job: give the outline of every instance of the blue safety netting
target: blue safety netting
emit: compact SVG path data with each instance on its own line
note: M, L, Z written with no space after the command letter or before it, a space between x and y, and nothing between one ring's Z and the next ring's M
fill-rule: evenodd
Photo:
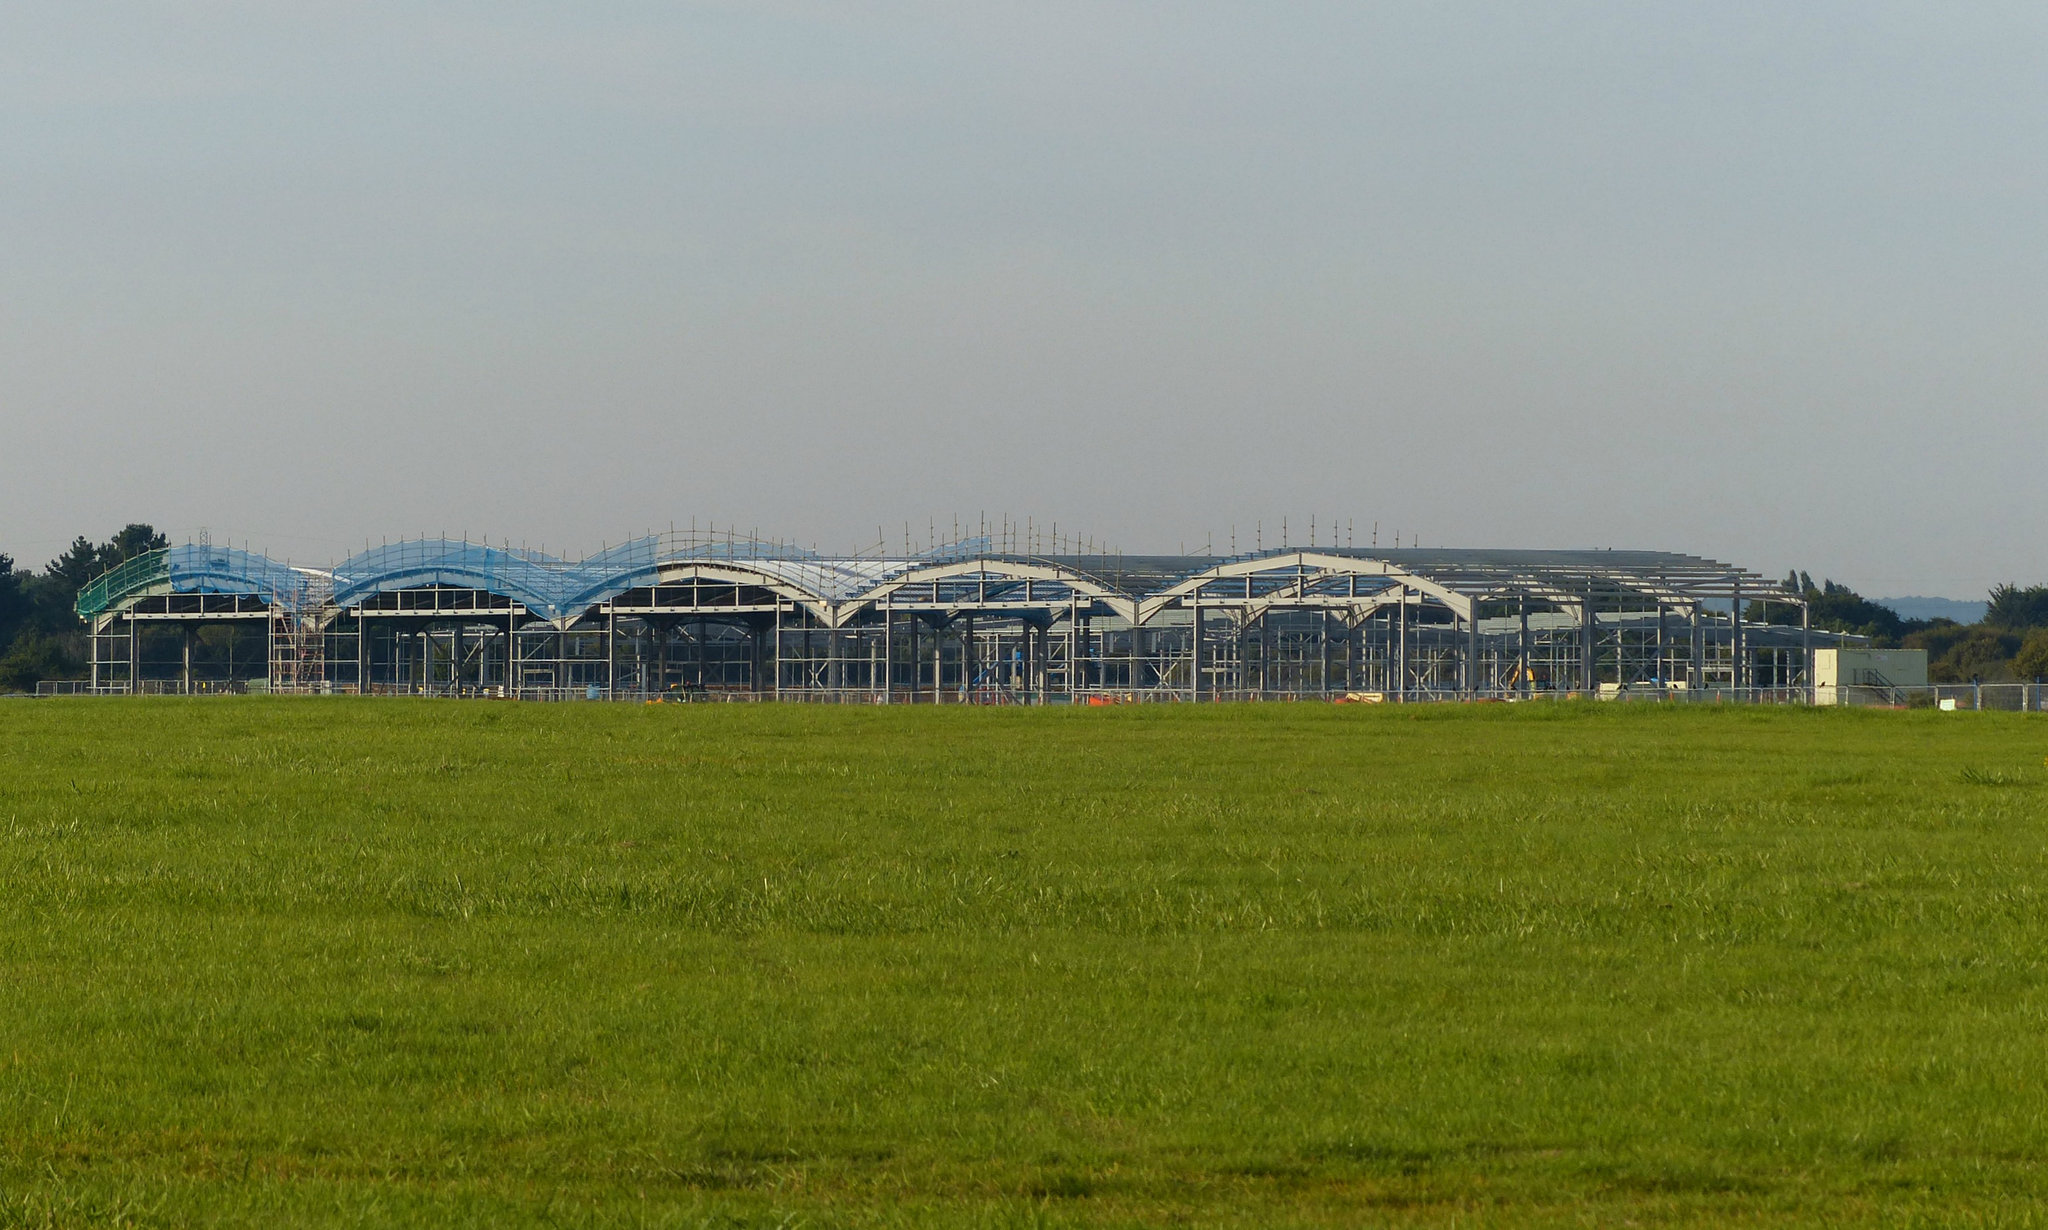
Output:
M750 537L669 533L636 538L573 562L537 551L442 538L404 540L368 549L345 560L330 573L294 567L245 550L190 544L146 553L99 578L79 594L78 610L88 617L144 593L197 592L253 595L268 603L296 606L330 602L338 608L357 606L383 593L426 586L475 589L506 597L546 620L570 619L628 590L655 584L664 570L692 565L737 567L795 596L827 603L842 602L921 565L976 557L990 550L987 538L967 539L908 557L830 557L791 544L761 541Z
M210 546L189 545L169 548L172 589L176 592L201 592L252 595L289 605L303 602L323 589L321 574L292 566L249 551Z
M212 545L188 544L143 553L98 578L80 591L75 607L81 616L90 618L140 595L167 593L210 593L254 596L269 604L297 605L320 598L322 574L296 568L249 551Z
M374 547L346 559L334 569L334 604L339 607L353 607L381 593L432 585L481 590L513 599L537 615L553 619L583 607L573 605L580 592L601 587L600 572L537 552L445 539L418 539Z
M830 560L804 548L748 538L668 534L639 537L573 562L535 551L440 538L411 540L371 548L342 562L334 571L333 604L344 608L361 604L381 593L430 585L481 590L512 599L540 617L551 620L570 619L627 590L655 584L664 568L692 564L740 564L769 583L781 583L806 596L828 601L875 582L890 569L882 561Z

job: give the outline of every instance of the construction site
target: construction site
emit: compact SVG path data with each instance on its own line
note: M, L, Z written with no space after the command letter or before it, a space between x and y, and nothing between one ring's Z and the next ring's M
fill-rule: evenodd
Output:
M734 533L653 533L574 561L504 545L426 537L371 547L324 569L203 542L150 551L103 575L78 593L77 612L90 624L91 674L76 690L117 694L249 692L601 700L786 700L858 703L1088 703L1316 698L1393 702L1587 695L1812 702L1816 650L1862 643L1810 627L1802 597L1752 571L1695 556L1665 552L1284 546L1235 555L1129 555L1007 527L925 549L831 554Z

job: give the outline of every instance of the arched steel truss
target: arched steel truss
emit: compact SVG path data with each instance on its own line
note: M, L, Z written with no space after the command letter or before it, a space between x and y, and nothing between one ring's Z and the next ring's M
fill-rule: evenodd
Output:
M1697 557L1659 552L1285 549L1238 557L1003 554L978 541L921 556L828 556L770 543L648 535L576 562L509 547L428 538L371 548L323 572L290 568L256 556L176 548L134 561L80 593L79 611L94 620L95 680L117 688L146 680L142 634L154 622L188 624L183 683L191 688L190 624L270 618L269 684L298 689L557 695L728 695L904 701L1356 695L1386 698L1503 696L1624 689L1738 691L1805 688L1812 647L1840 639L1807 630L1801 598L1749 571ZM1798 618L1758 621L1756 602Z

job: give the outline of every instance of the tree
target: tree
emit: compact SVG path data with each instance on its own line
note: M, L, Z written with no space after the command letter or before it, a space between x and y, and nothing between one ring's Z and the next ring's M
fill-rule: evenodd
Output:
M30 615L30 599L24 587L25 576L15 570L14 560L0 552L0 653L4 653Z
M78 592L106 572L139 555L168 545L167 539L147 523L130 523L106 542L96 544L81 535L30 584L34 607L33 625L48 635L69 638L83 632L83 624L74 612Z
M1989 591L1987 611L1982 622L1987 625L2015 630L2048 627L2048 585L2036 585L2023 589L2010 583L1998 585Z
M0 690L33 691L38 683L45 679L72 677L81 669L82 664L61 639L30 629L19 634L0 658Z
M96 544L84 536L77 537L68 549L45 568L43 576L54 582L69 587L73 595L99 576L132 558L168 546L168 539L147 523L130 523L104 543Z
M130 523L102 544L80 536L39 574L19 571L9 557L0 554L0 687L32 688L39 679L70 676L80 670L87 655L86 626L75 611L78 592L103 573L139 555L168 546L168 539L147 523Z
M1847 586L1828 580L1815 587L1809 574L1795 570L1787 576L1786 585L1804 598L1813 628L1869 637L1879 645L1897 645L1907 634L1928 626L1927 622L1906 620L1890 608L1866 599ZM1782 625L1798 625L1800 618L1798 606L1787 601L1772 604L1752 603L1745 612L1746 619Z
M53 582L70 585L75 593L103 571L102 558L103 547L80 535L66 551L46 566L42 575Z
M1905 647L1926 649L1929 657L1929 679L1937 683L1955 683L1981 679L1987 681L2005 681L2015 677L2012 660L2022 645L2020 634L1979 624L1966 626L1950 623L1911 634L1905 638Z
M153 550L162 549L168 547L168 539L147 523L130 523L100 548L102 571L109 570L130 559Z
M2013 672L2023 680L2048 679L2048 628L2034 630L2028 634L2013 661Z

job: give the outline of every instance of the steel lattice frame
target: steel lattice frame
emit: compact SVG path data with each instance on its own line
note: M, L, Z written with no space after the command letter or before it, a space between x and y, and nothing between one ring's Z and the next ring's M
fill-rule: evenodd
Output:
M245 553L182 546L135 560L80 592L79 611L92 621L95 688L199 690L191 656L195 630L208 624L267 619L266 684L274 689L552 697L688 695L895 702L1230 698L1345 695L1373 699L1468 698L1604 691L1807 697L1812 648L1844 639L1807 628L1802 598L1753 572L1694 556L1661 552L1288 548L1234 557L1014 553L973 538L922 554L830 556L748 538L653 534L573 563L530 551L443 539L413 540L367 550L327 570L298 569ZM177 671L144 650L145 630L163 624L185 629ZM1736 617L1758 601L1799 615L1797 626Z

